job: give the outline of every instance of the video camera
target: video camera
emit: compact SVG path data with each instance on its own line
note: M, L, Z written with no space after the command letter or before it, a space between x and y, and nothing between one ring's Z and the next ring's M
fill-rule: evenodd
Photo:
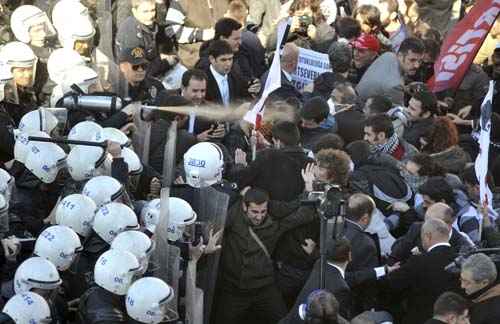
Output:
M309 193L307 200L303 201L303 204L312 204L316 206L320 215L328 219L338 216L344 215L344 211L345 203L344 194L340 186L334 184L330 184L322 182L313 182L313 191Z
M445 271L456 274L460 273L463 264L467 258L474 254L483 253L489 256L491 260L495 263L496 268L500 271L500 248L481 248L473 247L473 248L462 251L460 253L454 260L453 262L449 264L445 267Z

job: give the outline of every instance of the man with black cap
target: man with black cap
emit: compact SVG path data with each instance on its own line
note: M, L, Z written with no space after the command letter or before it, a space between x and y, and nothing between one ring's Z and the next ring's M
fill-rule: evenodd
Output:
M161 82L145 74L149 63L146 57L144 49L141 47L135 47L133 48L128 48L124 49L120 52L119 63L120 70L128 83L128 93L126 97L133 101L140 101L144 103L151 104L155 102L156 98L160 92L165 90Z
M329 105L322 97L313 97L304 103L304 105L300 111L302 131L302 144L305 149L312 150L317 141L326 134L331 133L329 129L321 128L320 124L325 121L329 114Z

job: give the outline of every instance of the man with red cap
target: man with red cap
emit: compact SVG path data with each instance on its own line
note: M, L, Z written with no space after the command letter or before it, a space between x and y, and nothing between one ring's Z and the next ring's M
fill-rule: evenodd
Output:
M353 58L354 68L356 72L356 84L360 81L363 75L368 68L375 60L378 56L380 49L380 45L379 41L375 35L363 33L352 42L353 52L354 53Z

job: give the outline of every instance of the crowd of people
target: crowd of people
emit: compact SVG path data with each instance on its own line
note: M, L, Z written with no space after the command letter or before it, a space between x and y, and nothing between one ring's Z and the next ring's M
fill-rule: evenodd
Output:
M500 84L495 82L491 108L491 133L486 181L493 194L492 202L482 199L475 160L479 153L481 107L492 81L500 80L500 24L497 19L457 88L436 92L429 86L444 38L479 1L441 0L52 0L0 0L0 323L32 324L43 323L169 323L216 324L247 323L384 324L500 324L500 277L497 272L500 249L500 166ZM327 55L330 68L303 87L295 77L303 49ZM263 97L266 110L254 123L244 116ZM286 20L289 26L280 47L278 25ZM280 84L268 91L279 74Z

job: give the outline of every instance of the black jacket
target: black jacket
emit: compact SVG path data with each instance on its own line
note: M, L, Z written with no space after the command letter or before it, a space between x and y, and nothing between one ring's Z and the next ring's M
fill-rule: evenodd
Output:
M0 163L0 167L2 167L2 164L13 159L14 157L14 151L15 139L13 130L17 128L17 124L18 125L9 113L9 111L17 108L16 105L4 102L0 102Z
M124 296L115 295L98 286L93 286L81 297L78 310L80 321L80 323L93 324L131 323L127 314Z
M249 228L250 226L267 249L268 253L272 254L280 236L287 230L309 222L317 216L313 208L307 207L301 207L297 209L299 203L291 203L285 204L277 202L270 202L268 206L268 215L260 226L251 226L241 203L237 203L230 209L226 223L221 258L221 272L222 285L227 288L244 290L251 289L256 289L270 285L274 283L274 272L273 263L256 241L250 234Z
M460 283L457 276L444 270L445 267L454 260L457 255L451 247L447 246L437 246L430 251L421 255L411 257L400 269L391 273L380 282L383 291L400 302L405 298L408 303L408 308L401 323L404 324L421 324L433 316L433 305L437 298L443 293L447 291L460 292Z
M268 149L258 152L256 159L245 168L236 170L231 174L231 178L238 183L239 188L243 188L247 186L257 187L267 191L272 200L289 201L296 199L299 194L303 192L304 186L304 182L301 175L301 171L311 159L307 157L302 148L298 147L286 147L282 149Z
M422 246L421 238L420 234L423 223L419 222L411 225L407 233L403 236L397 239L394 243L392 247L390 256L391 262L407 261L412 255L411 251L414 247L418 247L418 248L421 253L425 249ZM462 248L469 248L473 247L472 242L461 234L454 228L452 228L452 235L449 242L454 252L459 253Z
M406 126L404 131L403 138L409 143L418 148L421 146L420 141L420 137L424 136L431 128L433 124L433 118L428 118L421 120L412 122L409 126Z
M327 129L319 127L315 128L302 128L302 145L305 149L309 150L313 150L316 144L323 136L328 134L332 134L332 132L328 129Z
M436 319L434 319L433 318L428 320L423 324L446 324L446 323Z
M241 99L248 97L248 87L243 79L238 74L231 71L227 76L228 80L229 92L229 102L232 103ZM207 76L206 100L217 104L222 105L223 103L222 96L219 89L217 82L209 67L204 69Z
M144 104L154 105L158 96L161 92L166 91L162 83L156 79L152 77L146 76L146 78L138 85L134 87L129 84L128 89L128 97L133 101L139 101Z
M370 309L377 305L377 292L375 284L368 280L376 278L374 268L380 266L380 250L377 237L364 231L359 225L345 218L343 235L351 242L352 248L352 260L348 265L346 269L346 280L351 288L353 297L353 309L354 315Z
M100 255L109 249L110 245L101 238L92 230L88 237L87 237L83 243L83 250L78 259L74 262L69 270L75 284L72 286L72 293L79 295L83 294L93 283L93 272L95 264Z
M345 318L350 319L351 299L351 291L347 283L341 274L339 270L331 265L327 264L326 268L325 279L326 285L325 289L334 294L339 304L339 308L340 314ZM320 287L320 261L318 260L315 264L313 269L308 279L300 293L294 305L286 317L280 321L280 324L295 324L304 323L304 321L299 318L298 310L300 305L307 303L307 298L312 292Z
M269 100L273 101L282 100L286 100L290 98L295 98L300 101L302 101L302 94L297 89L292 82L288 80L284 73L282 71L281 76L281 87L269 94ZM261 92L258 96L262 95L268 76L269 70L261 76L261 81L262 87Z

